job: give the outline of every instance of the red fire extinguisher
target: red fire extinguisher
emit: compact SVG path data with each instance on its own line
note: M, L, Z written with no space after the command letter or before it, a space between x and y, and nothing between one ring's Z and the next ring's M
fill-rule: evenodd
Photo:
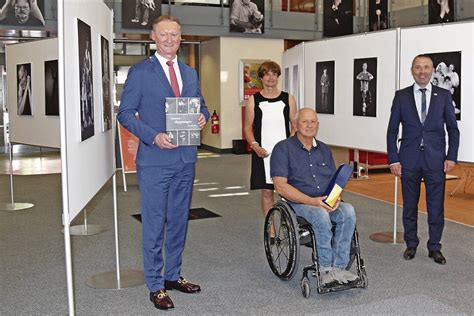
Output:
M214 110L212 115L211 118L211 130L212 134L218 134L219 132L219 117L216 112L216 110Z

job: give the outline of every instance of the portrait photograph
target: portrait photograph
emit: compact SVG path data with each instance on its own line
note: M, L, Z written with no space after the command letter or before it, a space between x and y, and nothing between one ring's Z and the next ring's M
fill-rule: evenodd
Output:
M103 112L102 110L103 118L103 126L102 131L106 131L112 129L112 112L111 89L111 79L109 67L110 66L109 59L109 43L107 39L101 36L101 53L102 87L102 94Z
M17 115L22 116L32 116L33 112L32 113L33 100L32 96L31 69L31 63L17 65Z
M156 17L161 16L161 0L122 0L122 28L136 29L151 30L152 23Z
M443 88L450 91L453 101L453 105L457 120L461 120L461 52L456 52L428 53L428 55L432 58L434 67L431 84Z
M189 101L189 113L191 114L195 114L200 113L200 99L198 98L190 98Z
M58 79L58 60L44 61L44 72L45 94L45 116L59 116L59 102Z
M44 0L0 0L0 7L1 11L0 18L0 25L11 26L25 27L26 26L45 27L44 10Z
M429 24L445 23L454 22L455 20L455 0L429 0L429 6L428 10L429 20Z
M315 81L316 85L315 89L316 93L315 97L316 111L319 114L334 114L334 101L335 65L335 61L324 61L320 62L316 62L316 76Z
M265 9L264 0L231 0L229 5L230 9L230 32L262 34L264 33L264 15Z
M324 0L324 6L323 13L324 11L323 28L323 37L332 37L353 34L353 0Z
M169 131L167 132L171 143L175 145L178 145L178 131Z
M79 71L80 110L81 116L80 120L81 130L81 141L88 139L94 135L94 116L93 93L93 77L91 41L91 29L89 25L79 19L77 20L78 32L78 41Z
M369 31L376 31L381 30L388 29L389 25L388 14L388 0L369 0Z
M359 116L376 117L377 101L377 57L371 58L355 59L354 62L353 106L353 116Z

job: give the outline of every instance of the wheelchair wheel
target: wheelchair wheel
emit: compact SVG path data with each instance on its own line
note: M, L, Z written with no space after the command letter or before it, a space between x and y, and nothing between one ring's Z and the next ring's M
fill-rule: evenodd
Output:
M282 280L289 280L293 278L297 271L299 262L299 231L296 216L290 206L286 202L279 201L270 209L265 219L264 236L264 243L267 260L273 273Z
M356 236L357 232L355 229L353 237L351 241L350 248L349 260L346 270L349 270L354 262L359 252L359 248L358 243L356 240Z
M309 298L311 293L310 285L308 277L304 276L301 281L300 284L302 292L303 297L305 298Z

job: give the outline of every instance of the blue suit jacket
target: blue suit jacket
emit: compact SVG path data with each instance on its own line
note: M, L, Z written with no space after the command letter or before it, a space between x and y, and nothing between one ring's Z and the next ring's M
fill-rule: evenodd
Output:
M129 71L125 84L118 113L118 120L123 126L140 139L136 162L140 166L158 166L171 165L179 161L187 163L195 162L197 158L197 146L183 146L173 149L162 149L153 143L156 135L160 133L166 132L165 97L174 97L173 91L164 71L155 55L147 59L133 66ZM201 110L207 121L210 115L200 91L198 78L195 70L183 63L178 62L183 84L181 97L199 97L201 101ZM139 113L139 120L135 116L135 112Z
M422 125L417 111L413 91L413 85L396 92L393 102L390 117L387 134L387 147L389 162L390 164L400 162L403 168L408 169L414 169L419 161L421 139L423 138L424 147L426 159L431 170L444 170L444 160L457 161L457 156L459 144L459 132L452 102L451 94L448 90L433 86L431 96L428 112L424 125ZM400 147L397 151L397 140L400 122L402 125L402 134ZM448 150L446 154L445 125L448 136Z

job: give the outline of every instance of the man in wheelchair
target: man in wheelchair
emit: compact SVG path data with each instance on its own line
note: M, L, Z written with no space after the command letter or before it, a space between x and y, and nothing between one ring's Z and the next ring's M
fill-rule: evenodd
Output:
M339 200L332 209L323 202L323 194L336 169L332 154L328 146L316 139L319 123L316 112L309 108L301 108L297 114L296 135L280 142L274 147L271 157L271 175L276 191L287 200L297 215L303 218L310 223L314 232L321 276L321 282L323 286L333 284L343 284L357 280L358 276L346 270L350 259L350 250L352 237L354 233L356 218L354 209L352 205ZM334 236L331 228L335 222Z

